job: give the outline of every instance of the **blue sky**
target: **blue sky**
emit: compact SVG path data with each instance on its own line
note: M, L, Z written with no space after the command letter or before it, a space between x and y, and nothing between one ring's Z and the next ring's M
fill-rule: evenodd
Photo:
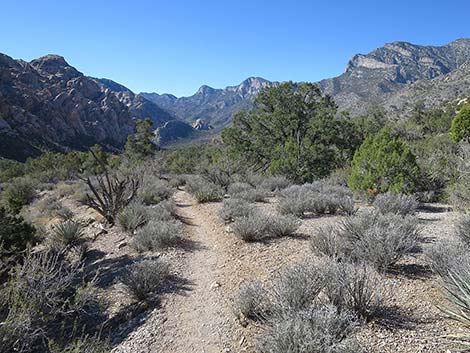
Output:
M170 92L178 96L192 94L203 84L218 88L236 84L251 76L259 76L272 80L315 81L340 74L351 56L356 53L366 53L387 42L399 40L428 45L441 45L458 38L470 36L469 18L470 4L469 0L427 1L415 0L362 1L306 0L276 1L247 0L217 1L207 0L181 1L147 0L122 1L84 0L79 1L24 0L20 1L1 1L0 51L15 58L30 60L49 53L61 54L72 65L87 75L110 78L136 91Z

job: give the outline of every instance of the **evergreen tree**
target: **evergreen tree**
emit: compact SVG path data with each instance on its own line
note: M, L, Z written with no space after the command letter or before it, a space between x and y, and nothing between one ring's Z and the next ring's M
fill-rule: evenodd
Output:
M153 141L155 136L152 130L152 121L149 119L145 119L143 120L138 120L136 123L136 132L133 134L128 136L127 141L125 145L125 153L127 157L131 160L142 160L155 154L157 148Z
M337 107L329 96L323 96L315 84L286 82L276 87L270 87L261 92L255 100L255 109L248 112L239 112L234 119L233 126L224 130L222 134L223 142L228 145L229 149L234 157L245 160L258 171L266 171L272 174L282 174L294 180L301 181L309 181L326 176L334 169L343 165L351 158L355 148L359 142L354 126L348 116L337 114Z
M388 128L384 128L374 137L368 137L355 154L352 163L351 174L348 181L349 187L354 190L373 190L379 192L413 193L419 177L419 169L415 157L406 143L400 138L393 136Z
M470 137L470 105L466 104L468 105L463 106L453 120L451 125L450 134L452 139L457 142L464 140L468 140Z

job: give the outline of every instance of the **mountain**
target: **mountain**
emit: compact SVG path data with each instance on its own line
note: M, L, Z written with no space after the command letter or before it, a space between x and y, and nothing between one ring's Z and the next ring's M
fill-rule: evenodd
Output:
M38 155L46 150L63 151L72 149L85 150L93 144L101 144L105 149L117 151L122 148L128 135L134 131L135 119L151 118L156 128L176 118L174 116L143 97L134 93L123 85L107 79L97 79L86 76L67 63L63 57L56 55L48 55L28 62L15 59L0 53L0 157L24 160L28 157Z
M395 42L386 44L382 47L374 50L368 54L360 54L354 55L347 65L344 73L337 77L320 81L319 85L323 92L330 94L341 109L349 110L354 114L364 113L368 106L372 104L385 104L387 99L396 93L404 89L408 89L411 84L417 81L429 81L450 73L470 59L470 39L460 39L443 46L424 46L403 42Z
M0 54L0 157L12 158L22 160L30 156L39 155L43 149L59 150L74 149L82 150L98 142L109 149L118 149L123 145L128 134L134 131L134 123L126 107L111 90L104 90L92 79L84 75L66 62L62 56L48 55L32 61L15 60L6 55Z
M215 128L220 128L226 126L231 122L234 113L252 108L254 99L259 92L266 87L279 84L276 82L271 82L262 78L256 77L252 77L247 79L237 86L230 86L223 89L217 89L204 85L192 96L178 98L169 94L145 93L141 93L141 95L165 110L170 112L175 115L178 119L191 124L200 118Z
M96 82L101 85L104 89L108 89L114 92L121 102L126 105L132 118L137 119L143 119L148 118L152 121L155 128L157 128L163 125L170 120L175 120L175 116L163 109L144 97L142 94L135 94L128 88L118 83L108 79L100 78L102 79L95 79Z

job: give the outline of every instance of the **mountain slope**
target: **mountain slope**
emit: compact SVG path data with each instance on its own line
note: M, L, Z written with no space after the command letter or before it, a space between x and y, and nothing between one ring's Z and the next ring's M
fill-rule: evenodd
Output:
M109 149L119 149L123 144L128 134L134 130L134 124L128 110L111 90L104 90L92 79L85 76L66 62L62 56L48 55L30 62L18 61L0 53L0 157L12 158L23 160L27 157L37 155L44 149L62 150L71 149L84 149L96 143L101 144Z
M443 46L424 46L403 42L396 42L390 43L365 55L361 54L354 55L348 64L344 73L337 77L320 81L319 84L323 92L330 94L342 109L350 110L354 114L363 113L370 104L382 104L390 95L407 87L412 83L421 80L431 80L437 77L448 74L470 59L470 39L460 39Z
M192 96L178 98L170 94L142 93L142 96L153 102L162 108L174 114L181 120L191 123L200 118L217 128L225 126L230 123L234 113L252 108L254 99L259 92L266 87L279 84L257 77L251 77L236 86L230 86L223 89L215 89L204 85Z

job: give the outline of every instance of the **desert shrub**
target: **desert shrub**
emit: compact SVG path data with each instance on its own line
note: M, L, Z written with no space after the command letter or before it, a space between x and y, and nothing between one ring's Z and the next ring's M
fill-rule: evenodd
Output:
M321 270L325 286L323 290L322 295L327 298L327 303L338 308L339 312L346 310L355 313L357 317L368 320L376 314L382 299L382 290L380 285L382 278L372 267L364 264L354 264L346 262L337 262L335 259L327 258L321 262Z
M434 244L427 250L426 255L430 259L432 271L442 276L446 275L460 263L466 263L470 249L467 244L459 240L454 240L452 241L440 241Z
M12 213L18 213L24 205L29 204L36 196L36 190L37 182L29 177L22 177L13 179L6 187L2 195L4 202L5 200L6 205Z
M389 193L380 194L374 199L373 205L379 212L383 214L390 213L396 214L404 216L414 214L419 206L419 202L417 201L416 197L409 195L400 195Z
M7 182L12 179L19 177L24 176L25 172L25 168L24 164L16 161L5 159L1 159L0 162L0 183L4 183Z
M81 264L68 262L59 255L46 252L41 252L34 254L27 254L21 265L17 265L13 270L7 285L1 289L0 340L0 348L6 342L8 349L1 351L37 352L46 352L48 348L48 342L55 341L59 344L65 345L70 342L77 330L86 333L95 332L97 323L102 319L103 311L103 303L99 300L95 288L90 284L85 284Z
M260 281L254 281L243 284L233 299L233 308L237 316L241 315L246 318L257 320L263 319L266 315L266 311L268 308L267 302L270 300L267 298L268 294Z
M466 213L464 214L463 214L456 226L456 234L465 244L470 246L470 213Z
M251 212L248 216L244 216L236 218L232 225L232 229L234 234L245 241L259 241L267 236L267 228L269 220L267 216L264 215L260 212Z
M296 217L291 215L277 215L272 217L268 220L267 231L271 236L276 237L291 236L296 233L302 222Z
M276 320L270 323L269 328L266 333L261 336L258 342L258 350L262 353L297 353L301 352L322 353L358 353L364 351L353 337L353 333L357 325L354 315L348 312L338 312L335 307L327 306L320 308L313 308L298 312L292 312L281 320Z
M250 185L250 184L242 182L236 182L234 183L233 183L228 186L227 193L232 197L237 194L253 190L253 186Z
M281 317L291 312L303 310L315 306L318 297L325 285L323 273L313 264L308 263L306 264L297 264L281 271L274 280L272 288L272 304L270 311L274 317Z
M195 176L187 180L187 190L195 197L197 201L201 203L217 201L221 200L224 194L224 190L220 186L210 182L208 182L200 177Z
M182 233L182 224L178 221L164 221L152 220L137 231L132 242L132 246L139 252L150 251L173 246L181 239Z
M138 194L139 200L140 198L145 205L150 205L157 204L162 201L170 198L173 194L174 190L167 181L152 177L151 178L147 177L145 181L139 190Z
M453 120L451 125L450 134L451 138L455 141L458 142L462 140L470 138L470 105L466 104L460 110Z
M73 220L74 216L74 212L67 207L62 205L59 208L54 211L54 215L63 221L69 221Z
M82 224L76 221L65 221L53 226L51 233L51 239L53 243L59 246L67 247L71 247L76 246L83 242L84 233L84 229Z
M354 200L350 191L344 187L328 185L324 182L317 182L309 184L290 186L279 193L279 201L278 208L281 213L286 214L292 214L301 217L308 213L313 213L314 215L333 214L346 214L350 215L356 212Z
M35 228L26 222L22 217L11 214L4 209L0 207L0 259L5 260L3 256L12 255L18 252L25 250L28 245L36 242L35 232Z
M55 191L58 196L62 198L68 196L72 195L74 192L74 185L69 184L62 182L56 186Z
M151 299L162 286L169 275L169 267L167 263L159 259L153 260L145 260L129 266L124 273L121 278L122 283L126 286L130 294L137 300L141 301Z
M63 347L50 347L51 353L109 353L112 349L110 343L106 340L101 339L95 335L84 335L84 337L77 338L70 343Z
M242 199L235 198L233 199L227 199L223 201L223 206L220 212L220 215L223 220L227 222L233 222L236 218L241 217L248 217L255 209L255 207L246 201Z
M310 238L310 245L312 250L315 255L323 256L325 255L329 257L336 258L340 258L344 252L346 245L345 240L341 237L337 228L331 225L327 225L319 228L316 234Z
M410 193L414 191L420 174L416 159L409 147L401 138L393 136L389 129L384 128L374 137L368 137L361 146L355 153L352 163L351 174L348 180L348 185L351 189L364 192L371 188L380 192Z
M265 179L261 182L260 187L271 192L273 192L277 190L282 190L290 186L292 184L291 183L286 177L282 176L273 176Z
M142 203L137 202L133 202L125 207L123 210L118 213L117 218L118 223L123 230L132 233L145 224L149 219L149 212Z
M165 200L161 202L152 208L149 214L149 219L152 220L168 221L173 219L178 218L177 212L177 208L175 203L174 200L170 199L169 200Z
M355 217L351 217L344 221L339 235L344 238L347 244L345 250L346 256L356 262L365 262L370 264L381 270L386 270L393 265L405 255L411 252L417 246L419 234L418 224L416 219L411 217L402 217L390 214L384 215L374 212L365 212Z

